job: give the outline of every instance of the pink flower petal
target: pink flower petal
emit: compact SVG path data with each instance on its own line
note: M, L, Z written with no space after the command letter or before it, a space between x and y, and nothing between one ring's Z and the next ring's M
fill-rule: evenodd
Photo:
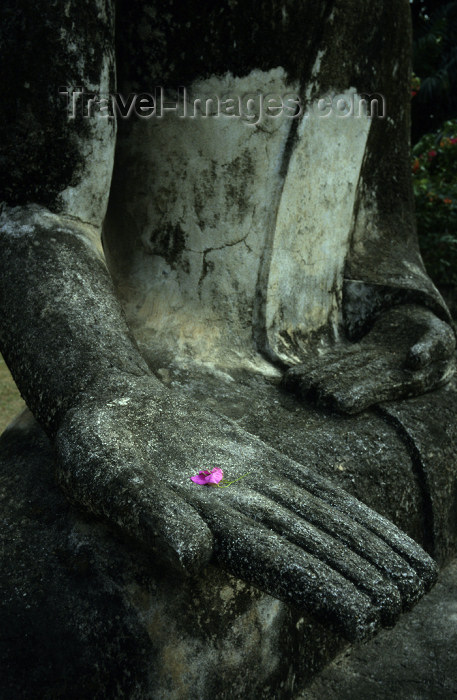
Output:
M215 468L210 472L207 470L202 470L197 474L189 478L195 483L201 485L216 485L222 480L223 476L223 472L221 468Z
M204 485L206 482L206 477L199 474L196 475L191 477L190 476L190 480L197 484Z
M198 474L191 477L190 478L193 482L202 485L206 484L207 480L210 476L210 472L206 470L201 470Z
M209 484L218 484L223 478L223 473L222 469L218 468L214 468L211 473L207 480L208 485Z

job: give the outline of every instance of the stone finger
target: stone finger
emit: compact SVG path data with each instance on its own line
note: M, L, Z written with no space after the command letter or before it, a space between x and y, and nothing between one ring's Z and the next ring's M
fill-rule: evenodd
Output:
M368 561L328 534L309 522L299 517L288 509L250 489L241 487L228 490L224 495L224 501L239 512L275 531L289 542L294 544L323 562L349 580L361 591L369 596L375 606L379 609L381 620L384 625L392 625L401 613L402 607L401 597L397 586Z
M377 568L381 573L395 584L400 592L404 607L409 607L423 594L425 587L421 578L409 563L383 540L361 522L354 520L330 504L285 480L277 483L270 481L258 485L259 491L332 537ZM398 537L404 535L398 530Z
M389 520L370 508L343 489L335 485L328 479L320 475L314 470L283 457L277 464L277 469L293 483L295 488L287 489L283 495L286 500L290 493L288 507L300 509L302 491L306 488L306 492L316 497L322 502L327 503L336 515L338 511L374 534L387 545L389 549L395 552L415 570L422 580L427 591L437 579L437 567L434 561L422 548L419 544L398 528Z
M313 555L285 539L282 535L222 503L217 503L217 507L205 498L197 498L195 504L214 534L214 562L234 575L254 585L273 596L297 607L314 616L322 623L331 626L351 642L371 636L380 626L380 613L378 608L365 593L341 574Z

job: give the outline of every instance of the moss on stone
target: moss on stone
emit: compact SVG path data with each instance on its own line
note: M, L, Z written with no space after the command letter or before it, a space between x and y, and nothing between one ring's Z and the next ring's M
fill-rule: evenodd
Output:
M0 11L0 83L3 87L0 106L0 198L13 206L33 202L55 209L59 209L59 195L66 187L77 185L83 161L79 139L88 135L89 126L82 116L69 122L65 95L59 94L59 88L70 86L74 87L98 83L105 53L112 46L114 18L110 0L99 2L99 13L94 12L94 3L88 0L63 3L35 0L33 13L27 0L5 0Z

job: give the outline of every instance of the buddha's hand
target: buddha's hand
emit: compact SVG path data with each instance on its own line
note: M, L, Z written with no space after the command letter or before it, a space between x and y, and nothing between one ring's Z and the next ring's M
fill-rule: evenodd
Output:
M422 394L447 382L454 372L455 337L452 328L429 310L420 306L405 305L386 311L378 318L370 331L358 343L343 342L320 355L311 357L309 362L291 367L284 376L283 385L303 398L345 413L357 413L374 404L389 400L397 400Z
M151 383L149 377L128 379L109 396L89 398L66 414L56 437L59 480L73 500L120 527L151 550L156 557L170 561L183 572L195 573L211 562L267 592L310 613L353 640L368 636L381 625L391 625L402 610L412 604L433 583L436 573L434 562L419 546L387 520L307 468L282 455L225 418ZM226 488L196 485L189 476L221 466L228 481L249 474Z

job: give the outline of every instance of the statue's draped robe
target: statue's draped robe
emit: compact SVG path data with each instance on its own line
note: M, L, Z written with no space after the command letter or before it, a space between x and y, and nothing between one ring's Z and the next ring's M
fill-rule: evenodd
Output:
M446 306L424 270L417 247L411 186L409 150L409 3L355 3L339 0L321 4L318 12L313 3L274 4L261 10L255 3L244 4L243 17L224 4L217 8L192 7L190 13L173 10L158 23L143 3L126 4L118 39L118 86L124 93L154 90L170 108L159 117L120 120L116 160L104 236L105 248L130 320L143 346L155 353L168 346L175 353L228 365L244 362L266 371L256 352L278 363L294 364L344 336L359 337L381 309L400 303L423 303L448 321ZM259 95L267 97L299 98L303 114L294 120L286 108L280 116L259 118ZM207 98L213 100L207 114L217 111L217 99L241 98L241 106L218 116L200 116L193 103L198 98L204 113ZM357 100L377 94L378 104L370 120ZM245 17L256 17L248 36L244 33ZM338 94L350 105L337 113ZM188 97L187 116L183 116L183 86ZM134 27L142 25L142 41L138 43ZM250 118L247 98L253 97ZM333 98L331 115L326 107Z

